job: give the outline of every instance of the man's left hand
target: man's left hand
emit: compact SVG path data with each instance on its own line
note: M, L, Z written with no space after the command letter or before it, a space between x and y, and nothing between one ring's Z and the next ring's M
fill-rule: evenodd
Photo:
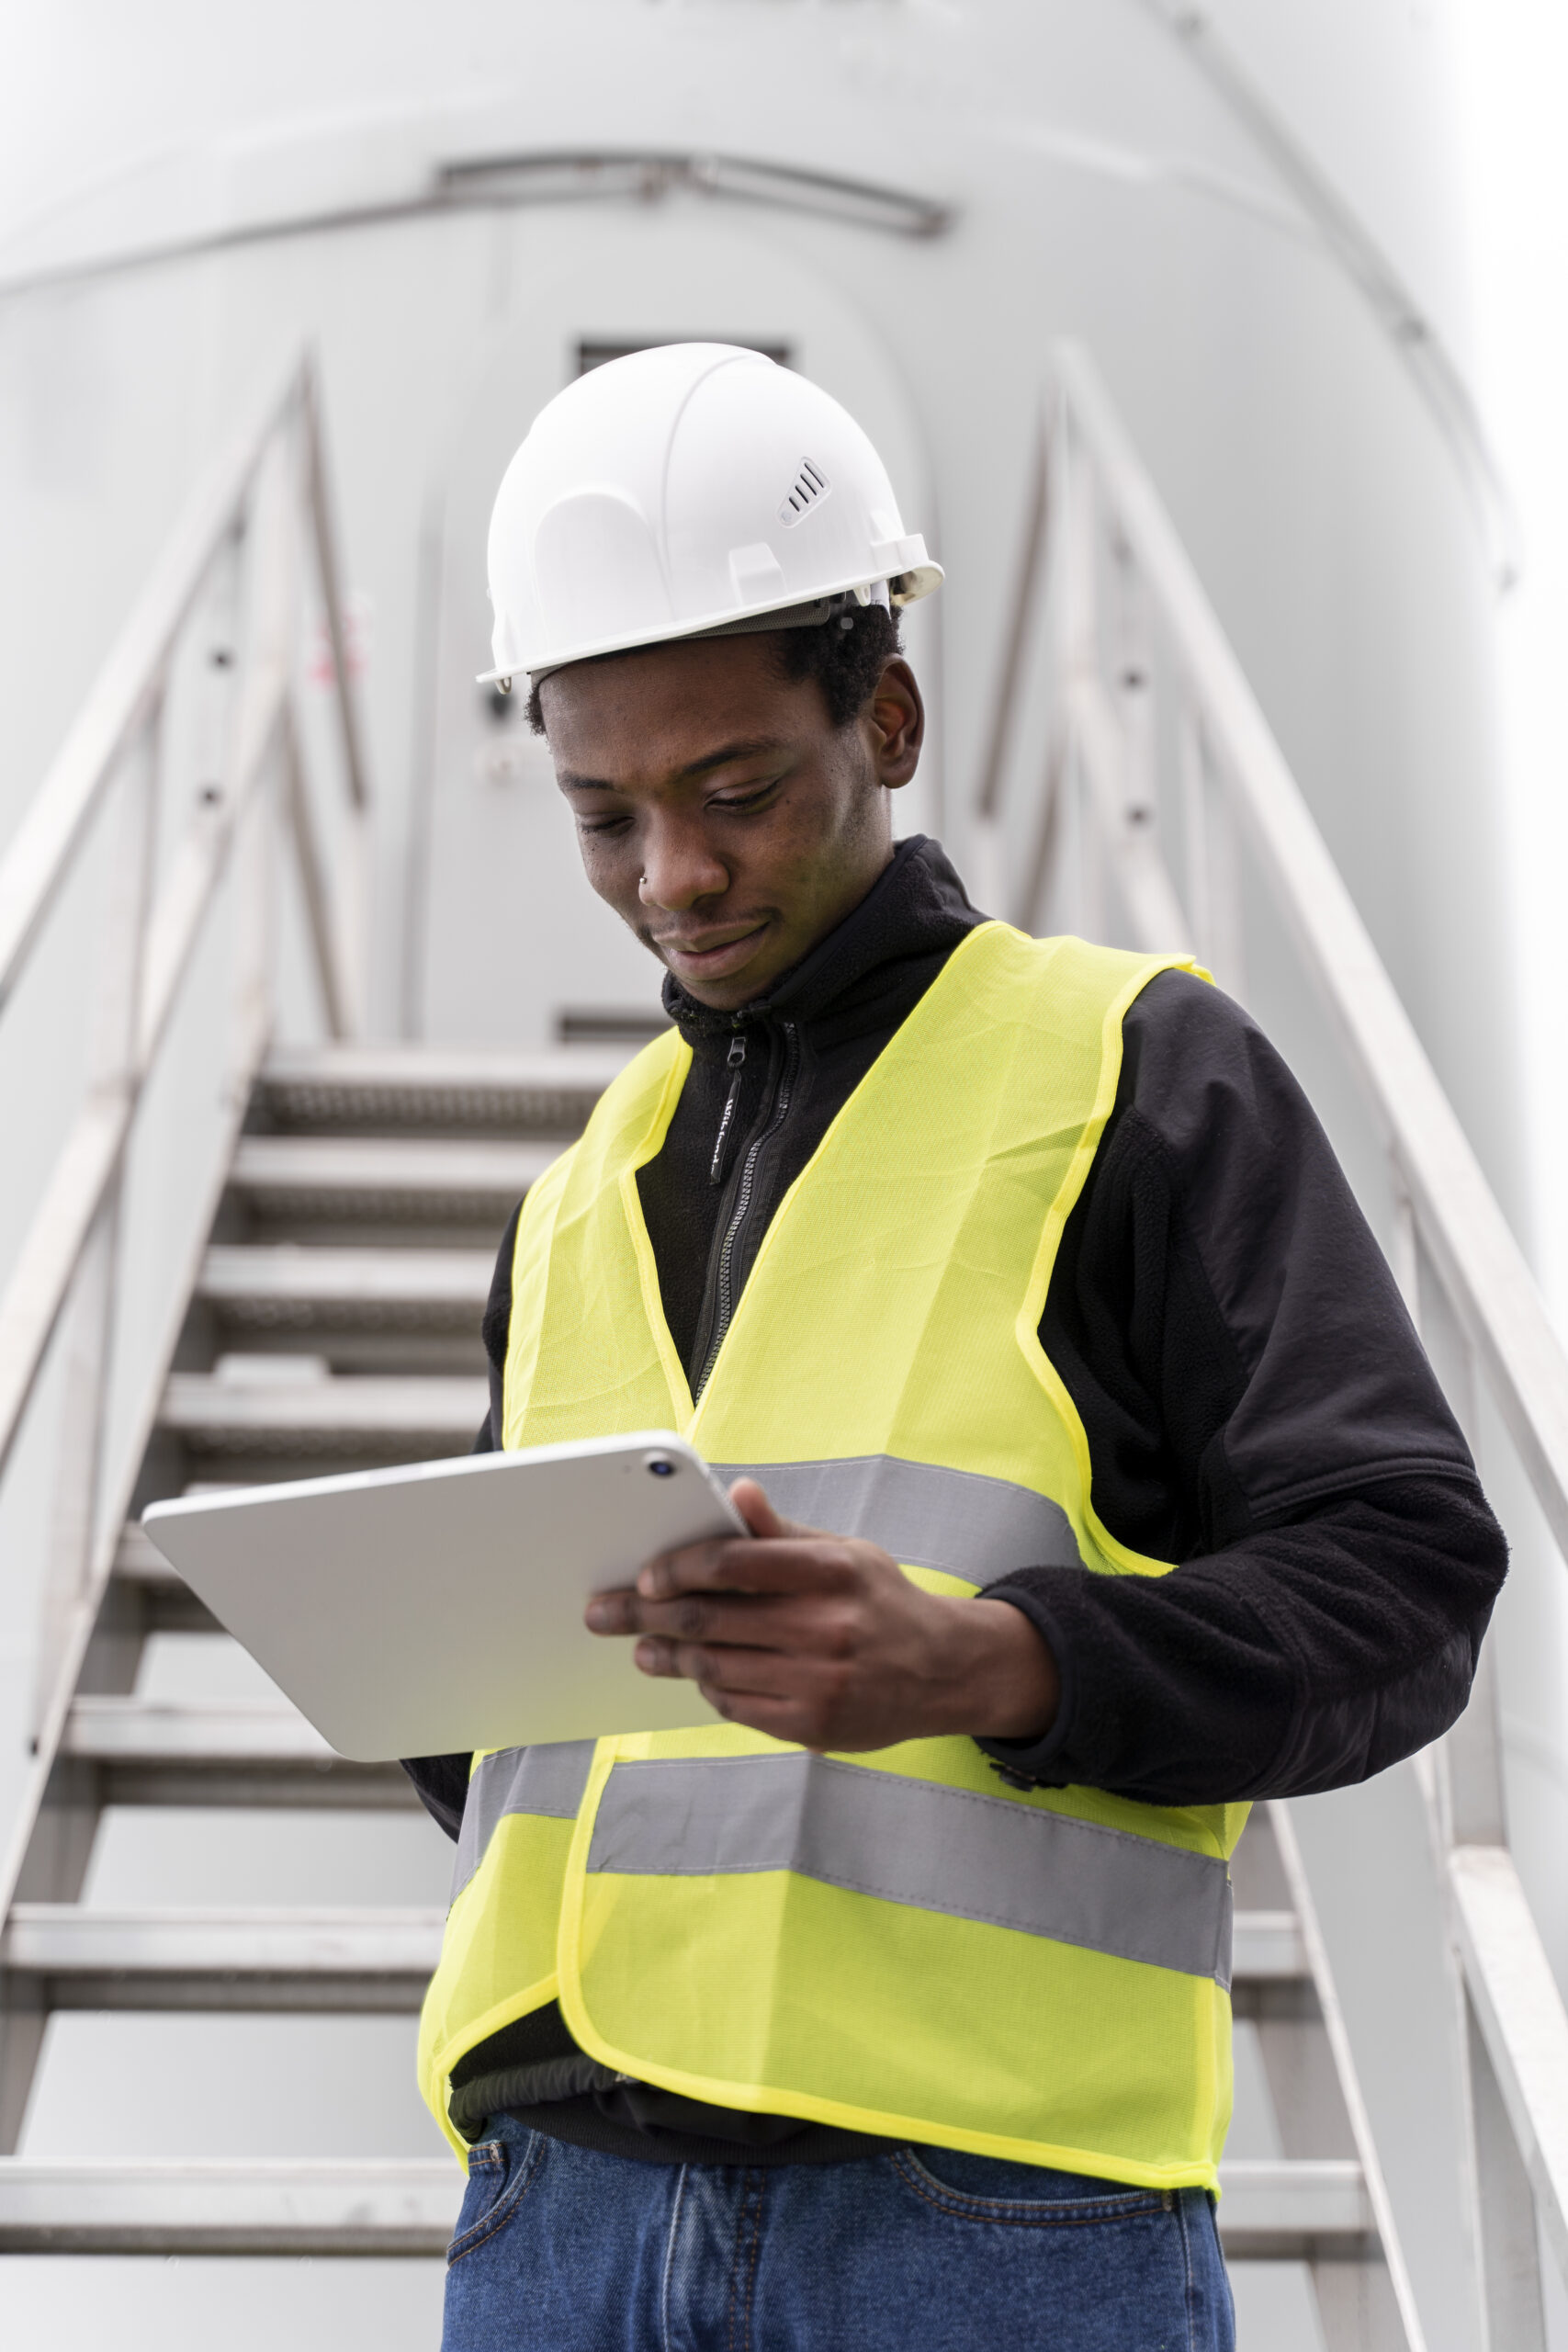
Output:
M638 1635L635 1662L649 1675L690 1679L719 1715L813 1750L863 1751L945 1734L1037 1739L1049 1729L1060 1701L1059 1677L1049 1646L1022 1612L1006 1601L931 1596L906 1577L891 1555L867 1540L823 1534L780 1519L756 1480L740 1479L731 1496L752 1534L694 1544L648 1562L632 1589L599 1594L586 1608L585 1622L595 1634Z

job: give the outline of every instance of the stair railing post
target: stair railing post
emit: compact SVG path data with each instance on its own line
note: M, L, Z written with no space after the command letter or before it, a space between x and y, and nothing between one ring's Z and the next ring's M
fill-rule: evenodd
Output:
M1209 840L1209 764L1200 709L1190 689L1183 689L1179 697L1175 731L1178 798L1180 806L1183 843L1182 865L1185 905L1197 952L1206 963L1213 965L1213 919Z
M1040 786L1040 810L1021 897L1021 927L1033 932L1049 925L1059 896L1064 838L1064 804L1069 789L1072 751L1064 718L1054 713L1048 730Z
M973 807L975 878L979 903L987 908L1004 904L998 842L1002 807L1030 652L1035 635L1050 526L1053 426L1048 406L1038 421L1034 436L1031 481L1024 505L1018 564L1007 623L1007 641Z
M1318 2018L1258 2028L1282 2139L1292 2154L1321 2154L1325 2143L1355 2154L1377 2233L1371 2259L1353 2264L1320 2258L1309 2266L1327 2352L1426 2352L1426 2339L1413 2286L1405 2263L1325 1939L1288 1803L1275 1799L1267 1805L1269 1820L1309 1964ZM1269 2051L1270 2031L1284 2047Z
M1476 2015L1459 1929L1449 1858L1458 1849L1508 1849L1506 1799L1495 1646L1483 1641L1465 1713L1419 1761L1441 1871L1447 1915L1448 1968L1461 2117L1462 2199L1477 2284L1485 2352L1545 2352L1546 2343L1535 2199L1527 2168ZM1420 1227L1396 1155L1390 1154L1394 1211L1393 1263L1407 1305L1434 1354L1446 1394L1473 1453L1480 1458L1476 1356L1421 1244Z
M1118 524L1113 526L1111 543L1115 609L1112 698L1119 713L1123 748L1122 819L1129 842L1140 846L1154 840L1158 814L1156 710L1152 644L1145 584L1130 543Z
M1109 540L1112 591L1108 650L1111 672L1082 675L1078 684L1078 744L1103 865L1118 890L1121 915L1129 944L1150 954L1185 951L1191 936L1186 911L1166 863L1159 837L1158 754L1152 639L1145 586L1134 550L1115 507L1111 485L1099 482L1101 530Z
M236 1126L243 1119L255 1075L272 1037L276 1015L280 882L288 831L276 761L242 819L233 851L234 925L228 1039L223 1088L227 1109ZM254 512L259 501L253 501L250 537L255 541L247 585L248 660L253 663L265 652L268 635L288 645L289 614L280 608L263 617L266 596L282 594L265 542L269 517ZM232 769L237 741L227 763Z
M1095 806L1093 784L1079 740L1077 708L1084 693L1097 691L1100 684L1099 570L1100 501L1092 460L1076 435L1071 402L1064 397L1059 413L1063 519L1057 659L1067 739L1064 770L1070 820L1067 927L1092 940L1102 939L1106 929L1104 843Z
M322 905L329 909L343 1035L363 1035L367 1017L372 851L370 784L343 597L339 541L327 470L317 368L312 356L302 369L299 419L304 499L322 606L345 784L333 890Z
M105 1190L77 1266L64 1318L65 1374L61 1396L49 1562L28 1735L38 1740L71 1620L90 1578L104 1487L118 1290L125 1163L122 1148ZM93 991L87 1071L88 1092L118 1102L133 1102L139 1088L137 1053L163 763L166 692L161 685L120 764L120 805Z
M1222 763L1205 762L1207 822L1205 834L1212 951L1209 963L1218 984L1239 1003L1247 1002L1247 988L1243 880L1238 824L1233 804L1231 780Z
M1470 2196L1488 2352L1547 2352L1535 2202L1516 2138L1467 1987L1461 1983L1465 2091L1470 2140Z
M1390 1261L1400 1293L1418 1336L1423 1327L1419 1231L1414 1204L1395 1154L1387 1154L1391 1196Z
M1449 1905L1450 1973L1463 2121L1464 2202L1479 2288L1486 2352L1547 2352L1536 2207L1531 2182L1478 2019L1453 1912L1452 1883L1445 1868L1444 1882ZM1434 1752L1432 1779L1436 1835L1445 1860L1456 1848L1507 1849L1495 1662L1489 1641L1483 1647L1468 1708Z
M1038 594L1044 606L1035 625L1043 654L1045 708L1044 743L1031 839L1026 848L1016 919L1023 929L1037 930L1060 923L1064 858L1071 856L1069 797L1073 789L1072 706L1065 648L1070 601L1065 575L1072 522L1069 501L1072 457L1066 398L1061 386L1048 388L1042 447L1042 536L1037 560Z
M276 477L267 486L265 535L256 563L257 657L278 662L287 679L280 732L281 786L278 804L293 844L312 963L328 1035L339 1042L356 1033L362 1022L363 1000L359 938L363 888L359 869L365 854L363 776L347 670L347 638L337 599L337 571L325 502L307 370L296 431L285 436L277 453ZM332 693L340 725L349 786L335 857L324 854L305 769L298 677L305 523L313 536L319 578L325 606Z
M236 920L229 1042L223 1094L236 1120L243 1115L257 1069L271 1040L275 1019L278 883L287 822L280 807L280 790L276 777L264 782L235 845Z

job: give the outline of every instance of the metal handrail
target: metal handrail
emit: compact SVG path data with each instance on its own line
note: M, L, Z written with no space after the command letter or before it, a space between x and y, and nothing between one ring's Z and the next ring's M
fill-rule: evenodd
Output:
M137 1008L123 1067L96 1073L62 1148L0 1302L0 1473L4 1473L91 1235L120 1169L136 1112L243 820L281 748L294 771L288 808L305 874L310 937L331 1030L345 1035L356 1025L358 944L335 928L298 786L299 724L294 709L294 653L288 616L296 566L288 551L275 565L269 593L283 605L260 616L258 649L242 682L225 780L211 787L193 816L156 902L145 908L134 949ZM182 635L225 548L237 547L253 521L258 484L270 459L297 460L288 491L302 501L332 654L344 767L350 809L362 820L370 803L366 764L350 679L312 358L293 356L200 481L0 865L0 1016L6 1011L131 752L155 727Z
M12 993L124 754L157 702L173 647L206 580L221 537L242 507L284 412L299 397L301 370L295 360L208 469L141 593L139 599L0 863L0 1011Z
M1036 795L1034 854L1007 864L1024 879L1010 911L1031 926L1075 839L1082 876L1108 868L1136 944L1156 951L1195 943L1236 994L1243 990L1240 874L1228 830L1234 823L1359 1085L1385 1151L1395 1210L1394 1269L1418 1317L1424 1271L1437 1282L1461 1338L1465 1377L1483 1376L1559 1550L1568 1559L1568 1361L1519 1249L1167 513L1085 351L1059 347L1042 439L1040 492L1027 514L1019 601L1043 616L1037 632L1050 687L1045 792ZM1506 1840L1489 1654L1484 1654L1475 1703L1433 1774L1435 1838L1448 1887L1451 1950L1467 2022L1458 2062L1469 2105L1476 2235L1491 2342L1522 2352L1542 2344L1533 2250L1520 2262L1516 2206L1533 2198L1546 2240L1568 2278L1568 2018ZM1174 679L1189 867L1185 903L1159 847L1153 665L1145 637L1157 619L1162 680ZM1031 678L1030 623L1010 641L975 811L984 842L995 842ZM1100 578L1107 548L1121 596L1114 662L1106 660ZM1222 826L1193 861L1212 786Z
M1469 1342L1476 1350L1559 1545L1568 1554L1568 1362L1520 1250L1164 507L1136 457L1086 353L1068 345L1056 354L1056 379L1079 439L1160 615L1192 700L1201 707L1209 753L1221 765L1248 840L1400 1172L1419 1227Z
M0 1012L10 997L128 747L147 720L162 689L173 650L228 532L242 515L265 458L296 415L304 423L312 538L337 677L348 676L333 521L322 466L314 369L308 358L296 356L204 473L0 864ZM337 696L349 788L356 807L367 805L367 770L352 695Z
M331 1035L356 1035L364 995L361 921L370 793L348 654L314 361L307 352L292 358L198 485L0 868L0 1023L20 1012L16 989L114 807L120 821L95 985L92 1046L81 1098L0 1300L0 1473L6 1490L40 1470L55 1489L45 1555L28 1768L10 1820L0 1823L0 1918L25 1883L49 1803L72 1699L92 1651L115 1553L257 1069L271 1039L280 981L273 880L278 847L293 843L307 950ZM182 1133L195 1198L190 1230L155 1297L130 1373L117 1374L117 1320L127 1295L127 1165L150 1080L167 1058L175 1023L199 989L202 1020L211 1017L208 967L198 956L232 868L228 949L228 1020L209 1128L196 1151ZM330 658L343 805L330 870L317 841L300 696L301 582L320 596ZM193 774L194 803L153 891L166 761L164 714L201 676L227 703L220 757ZM15 2138L38 2052L29 2044L0 2086L0 2145ZM62 1364L57 1432L29 1415L49 1362ZM220 641L196 635L198 620L217 627ZM55 1339L69 1314L69 1346Z

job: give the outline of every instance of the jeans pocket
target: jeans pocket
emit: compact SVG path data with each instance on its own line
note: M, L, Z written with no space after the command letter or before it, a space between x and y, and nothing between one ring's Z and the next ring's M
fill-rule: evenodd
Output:
M524 2142L499 2138L479 2143L469 2150L468 2185L458 2217L457 2231L446 2253L448 2268L496 2234L513 2216L536 2173L544 2145L540 2135L533 2132Z
M903 2146L889 2158L901 2181L927 2204L956 2219L1025 2227L1063 2228L1135 2220L1173 2211L1175 2199L1172 2193L941 2148Z

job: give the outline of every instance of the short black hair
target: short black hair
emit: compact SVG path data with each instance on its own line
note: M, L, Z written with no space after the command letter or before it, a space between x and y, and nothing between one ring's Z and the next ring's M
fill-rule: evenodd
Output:
M767 632L769 646L779 673L787 679L815 678L820 686L831 723L837 730L847 727L859 716L875 689L886 661L902 650L898 615L874 603L863 607L853 605L819 626Z
M887 660L902 651L898 615L874 603L863 607L852 606L818 626L761 631L778 673L785 679L814 679L818 683L832 727L841 730L857 718L873 694ZM546 733L538 684L534 684L525 706L526 720L536 734Z

